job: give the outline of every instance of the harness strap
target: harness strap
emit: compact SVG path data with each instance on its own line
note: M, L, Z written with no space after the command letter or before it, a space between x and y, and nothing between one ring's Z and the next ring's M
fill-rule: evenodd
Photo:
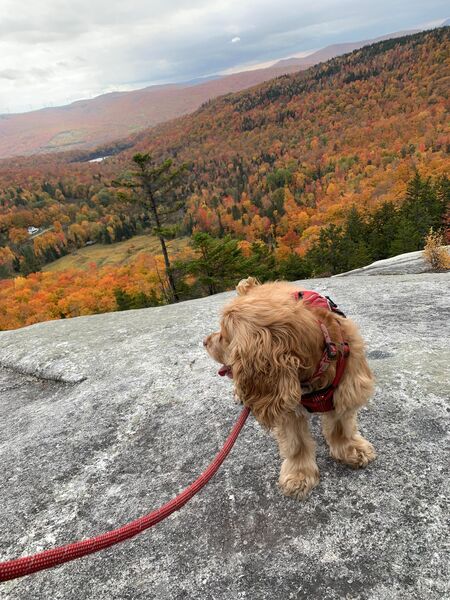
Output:
M300 402L309 412L328 412L334 410L333 395L340 382L344 372L350 351L349 346L347 342L342 342L342 350L339 355L336 367L336 372L332 383L327 387L320 390L313 391L302 395Z
M310 290L299 290L293 293L293 295L297 300L303 300L307 304L313 307L320 308L324 308L337 314L346 319L346 314L341 310L340 310L338 306L329 296L325 296L314 291Z
M324 338L325 348L315 372L308 380L301 382L302 385L309 385L315 380L325 373L333 361L337 360L335 376L332 383L325 388L307 393L302 395L300 402L309 412L328 412L334 410L333 396L335 391L339 384L345 370L346 365L350 350L348 342L344 340L341 332L341 340L338 344L332 341L327 328L324 323L318 320L318 322ZM330 298L313 291L298 291L293 294L296 300L302 300L307 304L316 308L324 308L340 315L345 318L345 315Z
M317 368L313 375L308 380L303 382L305 384L309 384L326 372L331 362L335 361L338 356L338 349L336 343L332 342L327 328L323 322L319 321L318 322L324 337L325 344L325 348L323 353L321 357Z

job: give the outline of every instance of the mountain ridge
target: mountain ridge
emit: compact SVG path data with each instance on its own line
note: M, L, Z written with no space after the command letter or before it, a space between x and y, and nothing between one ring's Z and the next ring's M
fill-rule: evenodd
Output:
M204 80L151 86L137 90L124 92L112 92L89 99L80 99L69 104L55 107L47 107L34 111L0 115L0 158L65 150L90 148L109 142L194 111L206 101L221 95L240 91L281 75L307 69L313 65L381 40L403 36L406 32L395 32L373 39L327 46L303 58L289 58L278 61L269 67L243 71L229 75L210 78Z
M174 236L190 236L198 230L219 238L229 235L251 252L254 244L266 250L276 266L305 256L323 234L332 233L335 243L351 209L360 213L367 222L375 217L389 220L391 239L382 232L383 248L376 242L365 243L360 236L355 260L338 260L335 251L332 265L316 272L333 273L366 264L366 257L383 258L399 252L419 249L430 226L440 229L448 191L448 124L446 109L449 36L448 27L374 44L293 75L283 76L247 90L217 98L205 104L194 113L157 126L109 148L111 156L102 162L89 163L90 153L85 151L52 154L0 161L0 266L5 278L32 273L57 258L93 242L108 244L130 238L149 227L148 219L130 195L130 189L118 190L111 182L130 173L135 152L149 152L157 163L168 158L189 165L178 193L186 208L172 224ZM92 271L85 288L120 277L123 284L144 285L138 263L130 270L111 273ZM407 198L421 205L422 217L412 222ZM102 305L115 306L110 286L106 295L99 294ZM31 240L26 227L40 227L43 234ZM30 276L23 286L41 286L39 277ZM13 293L9 282L4 280L4 294ZM313 272L296 263L303 276ZM68 305L61 308L63 314L75 314ZM13 309L20 312L20 293ZM380 213L387 204L389 213ZM74 280L75 288L83 280ZM105 147L96 150L107 154Z

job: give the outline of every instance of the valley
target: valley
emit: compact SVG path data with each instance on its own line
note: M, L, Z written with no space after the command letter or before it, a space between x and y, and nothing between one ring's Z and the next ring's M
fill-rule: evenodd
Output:
M111 266L119 266L126 265L134 261L140 254L144 253L152 255L157 255L161 254L161 249L159 241L156 237L148 235L137 235L127 240L108 245L102 244L97 244L78 249L74 252L64 256L44 266L42 271L53 272L59 272L71 269L88 269L93 263L96 267ZM188 238L178 238L167 242L169 253L171 255L177 255L185 249L188 242Z
M0 328L11 328L43 320L118 309L130 307L170 302L165 281L165 270L160 251L147 240L140 242L142 231L153 227L151 211L131 184L137 169L132 157L149 153L154 169L168 160L186 167L177 187L158 197L162 205L178 204L167 225L174 254L180 297L189 298L221 290L243 273L261 277L294 279L335 274L401 253L421 250L430 229L448 231L450 194L448 153L450 141L447 111L450 43L448 26L370 45L294 74L284 75L244 91L211 100L192 114L152 127L136 135L97 148L0 160ZM39 228L43 233L31 239L29 228ZM61 304L62 294L75 299ZM108 155L104 161L88 162Z

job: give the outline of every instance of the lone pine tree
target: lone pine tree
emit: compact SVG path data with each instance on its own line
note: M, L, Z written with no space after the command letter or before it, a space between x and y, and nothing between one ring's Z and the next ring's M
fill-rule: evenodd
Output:
M170 216L179 212L184 204L184 199L177 196L180 187L181 177L187 166L183 164L174 168L172 159L167 159L160 163L155 163L149 153L137 153L132 157L133 163L137 166L137 170L131 172L127 177L114 182L114 186L131 188L137 193L133 200L139 202L150 217L153 225L153 232L159 239L164 259L166 274L170 289L170 294L175 302L180 300L167 249L166 240L169 233L168 229L164 227L168 222Z

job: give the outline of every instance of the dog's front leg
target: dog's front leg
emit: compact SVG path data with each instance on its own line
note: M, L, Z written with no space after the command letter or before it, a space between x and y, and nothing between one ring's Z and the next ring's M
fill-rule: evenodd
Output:
M299 499L304 499L319 482L319 472L315 457L315 443L311 435L307 417L293 412L282 416L275 427L275 433L279 446L281 456L284 460L282 464L279 481L279 485L284 494Z
M336 411L322 414L322 427L325 438L329 446L331 456L337 460L347 464L355 468L365 467L370 462L376 458L376 454L372 445L358 432L356 411L352 410L348 410L341 414L336 414Z

